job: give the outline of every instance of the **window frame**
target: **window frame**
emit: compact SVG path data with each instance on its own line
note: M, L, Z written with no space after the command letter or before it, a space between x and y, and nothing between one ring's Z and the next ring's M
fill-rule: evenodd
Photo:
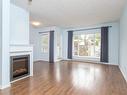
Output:
M101 30L99 29L95 29L93 30L79 31L74 32L73 35L73 46L72 51L73 49L72 54L73 58L76 59L80 59L93 60L99 61L100 59L100 57L92 56L81 56L80 57L79 52L78 53L78 55L75 55L74 46L74 35L78 35L79 38L79 35L85 34L84 35L90 34L94 34L94 56L95 54L95 50L96 52L95 45L95 41L96 43L95 39L95 35L96 33L100 33L101 35ZM78 51L79 51L79 44L78 46ZM101 42L100 41L100 43L101 43Z
M40 34L40 44L41 48L40 46L40 52L44 54L50 53L49 52L49 33L44 33ZM48 38L48 40L47 47L48 47L47 51L42 51L43 46L44 46L41 41L43 36L45 36L45 34Z

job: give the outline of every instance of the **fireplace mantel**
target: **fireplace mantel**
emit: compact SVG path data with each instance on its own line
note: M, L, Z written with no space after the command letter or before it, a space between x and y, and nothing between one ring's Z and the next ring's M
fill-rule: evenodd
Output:
M33 51L33 46L31 45L10 45L10 53L19 52L29 52Z

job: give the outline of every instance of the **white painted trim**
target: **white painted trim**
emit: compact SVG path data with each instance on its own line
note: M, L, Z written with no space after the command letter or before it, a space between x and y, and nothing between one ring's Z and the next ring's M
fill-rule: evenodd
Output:
M31 76L29 75L24 77L23 77L10 82L11 83L13 83L21 80L27 78Z
M3 89L11 87L11 85L9 83L8 85L0 86L0 90L4 90Z
M110 63L99 62L100 64L104 64L109 65L120 66L118 64Z
M38 59L34 60L34 62L39 61L45 61L49 62L49 60L41 59Z
M86 61L99 62L100 58L94 57L86 57L88 56L84 57L73 56L73 60L77 60Z
M62 58L61 60L70 61L74 59L70 59Z
M58 62L62 60L63 59L57 59L56 62Z
M49 60L41 59L38 59L34 60L34 62L39 61L44 61L49 62ZM62 60L63 59L56 59L58 60L54 60L54 62L58 62Z
M61 60L74 61L75 61L88 62L99 64L112 65L118 66L118 64L111 63L107 63L101 62L94 60L96 61L92 60L86 60L74 59L63 59L65 58L61 59Z
M123 76L127 83L127 77L124 73L124 71L120 65L119 68Z

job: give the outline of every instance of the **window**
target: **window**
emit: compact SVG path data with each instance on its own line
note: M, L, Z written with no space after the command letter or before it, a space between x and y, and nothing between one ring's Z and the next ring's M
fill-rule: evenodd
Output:
M49 37L48 33L45 33L41 35L41 41L40 39L41 47L41 52L44 53L48 53L49 47Z
M101 40L101 36L100 32L83 32L81 33L74 33L73 42L73 56L82 57L93 57L100 58L100 52Z

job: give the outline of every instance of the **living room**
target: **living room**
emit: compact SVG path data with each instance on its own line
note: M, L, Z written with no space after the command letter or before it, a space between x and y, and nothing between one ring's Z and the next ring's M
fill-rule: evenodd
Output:
M0 95L41 95L127 95L127 66L126 52L127 45L126 43L127 39L126 34L127 26L126 28L127 20L127 4L126 0L92 0L52 0L54 1L46 0L1 0L0 3L0 55Z

